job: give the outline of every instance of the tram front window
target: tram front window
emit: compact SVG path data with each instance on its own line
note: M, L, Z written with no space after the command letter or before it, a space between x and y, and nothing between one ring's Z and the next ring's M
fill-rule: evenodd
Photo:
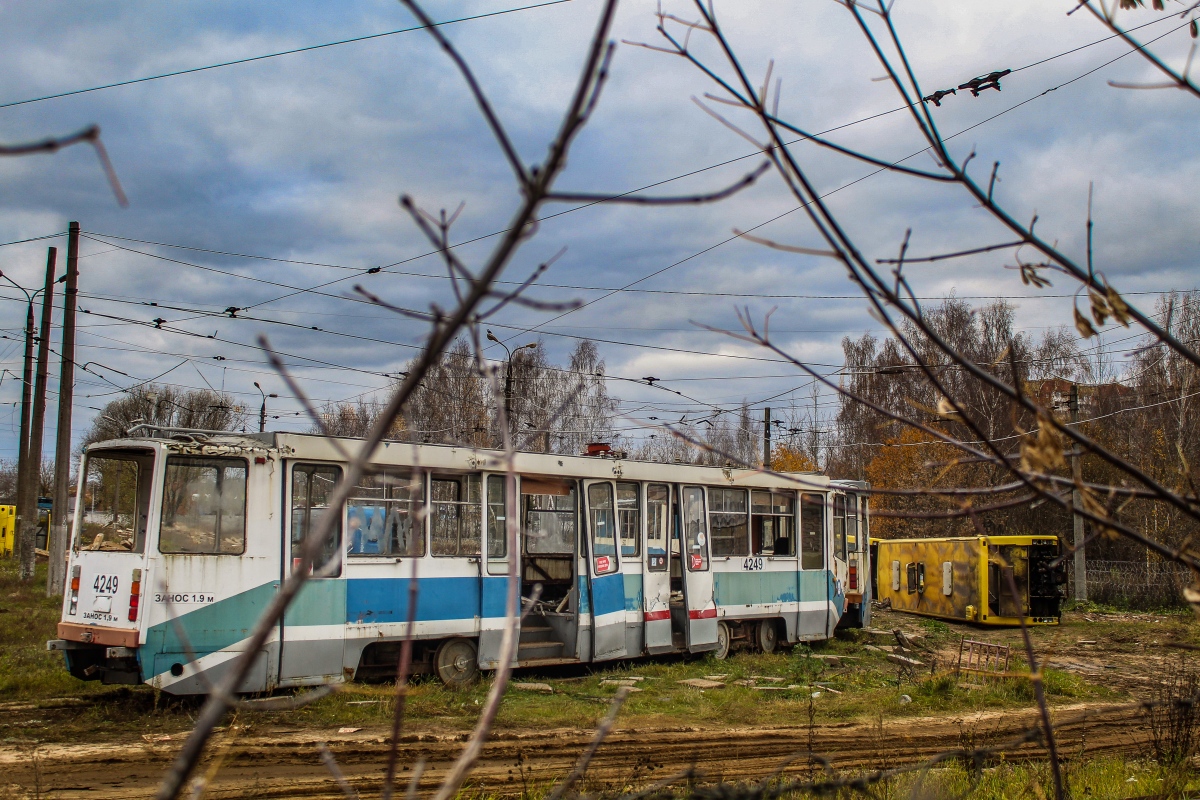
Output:
M245 550L246 462L240 459L170 456L167 461L163 492L159 547L161 553L171 554L239 555Z
M153 456L149 453L117 453L101 451L87 456L83 501L85 505L81 520L80 530L75 542L75 549L131 552L140 553L144 551L146 527L148 517Z

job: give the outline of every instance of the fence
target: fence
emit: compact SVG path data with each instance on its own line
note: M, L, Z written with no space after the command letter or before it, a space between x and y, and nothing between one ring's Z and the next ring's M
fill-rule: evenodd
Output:
M1087 594L1089 601L1132 609L1153 609L1186 607L1180 590L1192 580L1191 573L1184 567L1175 563L1156 560L1146 561L1117 561L1087 560ZM1067 598L1074 598L1074 576L1068 559L1069 580L1067 590Z

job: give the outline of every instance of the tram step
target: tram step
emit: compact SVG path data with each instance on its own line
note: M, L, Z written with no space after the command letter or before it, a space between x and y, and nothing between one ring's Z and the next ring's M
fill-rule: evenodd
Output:
M556 641L555 632L549 627L534 627L532 628L522 625L519 641L521 645L536 643L546 643Z
M518 647L518 660L523 662L529 660L561 657L564 646L563 642L553 641L520 643Z

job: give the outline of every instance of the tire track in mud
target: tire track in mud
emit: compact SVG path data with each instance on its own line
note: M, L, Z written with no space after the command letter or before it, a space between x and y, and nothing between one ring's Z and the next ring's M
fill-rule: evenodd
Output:
M952 748L1002 745L1037 724L1036 709L888 720L881 724L849 723L755 729L625 728L614 731L594 758L583 785L592 790L644 786L687 769L696 769L705 781L755 781L776 773L786 759L794 759L784 774L806 773L809 743L837 769L861 770L918 763ZM327 741L349 781L366 797L378 793L388 749L382 725L342 735L334 729L307 731L225 733L210 749L212 754L196 774L203 774L228 746L216 777L204 795L208 798L342 798L342 794L320 761L315 743ZM26 794L57 798L131 798L152 796L160 776L178 750L181 735L167 742L129 742L42 746L35 754L30 750L0 752L0 793L6 785ZM497 731L488 743L467 787L490 795L519 795L527 789L545 788L566 774L592 738L591 731L565 730ZM1060 753L1065 757L1141 750L1146 739L1145 723L1137 707L1090 704L1055 709L1054 718ZM426 764L420 794L429 795L462 749L465 735L407 734L400 741L401 787L409 781L412 766L421 758ZM1045 754L1039 743L1005 749L1006 758L1036 757Z

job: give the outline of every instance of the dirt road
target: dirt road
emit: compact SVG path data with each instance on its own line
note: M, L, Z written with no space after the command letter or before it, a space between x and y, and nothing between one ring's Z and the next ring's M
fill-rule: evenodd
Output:
M380 727L340 733L336 729L282 732L263 730L226 731L201 772L218 767L206 798L341 798L342 794L321 762L315 745L327 741L348 779L364 796L378 793L387 752L387 729ZM765 728L731 730L618 728L599 751L587 776L591 788L642 786L693 767L708 780L757 780L774 772L787 759L810 749L810 731L807 727ZM159 777L178 749L182 734L167 740L96 744L46 745L36 751L0 751L0 797L6 784L14 796L66 798L134 798L151 796ZM812 745L838 768L862 768L916 763L951 747L1000 745L1037 723L1035 711L1031 710L896 720L877 725L851 723L815 726L811 732ZM544 787L566 774L590 739L590 732L563 730L501 733L491 739L469 786L493 795L519 795L524 788ZM1135 752L1146 739L1139 713L1134 709L1094 704L1060 708L1053 713L1061 753ZM408 783L413 765L423 758L426 766L420 785L423 794L433 788L462 748L463 737L413 733L400 738L401 782ZM1008 756L1041 753L1037 745L1008 749ZM807 770L802 758L788 773Z

